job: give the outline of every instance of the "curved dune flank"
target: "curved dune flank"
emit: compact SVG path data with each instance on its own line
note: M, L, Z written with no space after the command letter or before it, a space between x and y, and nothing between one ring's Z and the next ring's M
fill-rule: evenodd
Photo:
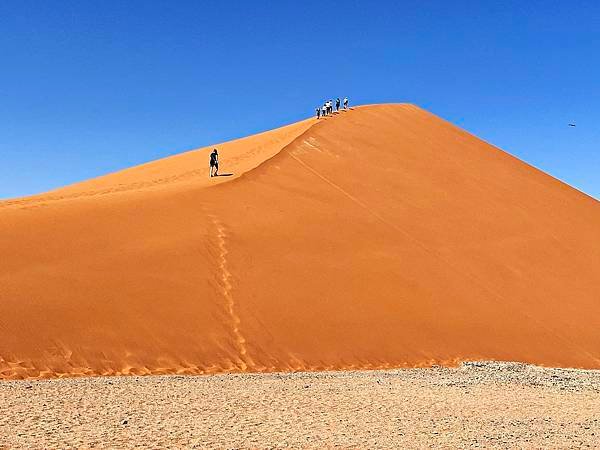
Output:
M600 368L600 206L597 201L415 106L402 104L361 107L318 121L312 119L269 132L219 145L223 173L234 175L210 180L207 165L210 146L37 196L0 202L0 378L84 375L288 371L452 365L462 360L511 360L551 366Z

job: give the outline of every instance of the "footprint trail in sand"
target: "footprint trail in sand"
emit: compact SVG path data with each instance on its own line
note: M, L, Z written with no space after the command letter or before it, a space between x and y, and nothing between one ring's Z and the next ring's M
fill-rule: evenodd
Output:
M219 253L218 258L219 278L218 282L225 302L226 309L231 321L232 329L237 347L239 351L239 364L242 371L251 370L255 365L253 360L248 354L246 346L246 340L240 330L241 320L236 311L236 307L232 292L233 288L231 281L233 276L227 267L227 257L228 253L227 246L227 236L226 229L216 216L210 214L209 216L216 230L217 242Z

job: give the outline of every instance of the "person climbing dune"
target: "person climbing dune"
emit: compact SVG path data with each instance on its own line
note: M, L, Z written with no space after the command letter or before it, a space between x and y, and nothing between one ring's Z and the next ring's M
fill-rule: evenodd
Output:
M216 147L210 155L210 177L217 176L218 176L218 152Z

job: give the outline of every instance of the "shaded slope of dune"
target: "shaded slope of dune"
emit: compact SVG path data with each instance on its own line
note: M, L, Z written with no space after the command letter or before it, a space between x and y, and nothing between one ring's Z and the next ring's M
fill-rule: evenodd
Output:
M38 377L84 374L185 373L334 369L452 364L465 359L515 360L554 366L600 368L600 209L598 202L411 104L361 107L320 121L311 120L219 146L224 172L234 172L232 177L209 180L206 165L208 147L31 198L0 202L0 377Z

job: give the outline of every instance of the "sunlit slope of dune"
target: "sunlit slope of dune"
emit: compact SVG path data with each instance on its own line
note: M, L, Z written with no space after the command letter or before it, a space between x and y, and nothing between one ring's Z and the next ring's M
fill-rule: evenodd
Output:
M104 195L133 190L159 188L182 188L185 183L192 183L194 188L211 186L234 179L272 157L284 147L314 124L315 119L308 119L265 132L219 144L192 150L109 174L60 188L45 194L9 201L7 203L39 203L40 198L49 201ZM208 166L209 155L214 148L226 156L225 171L221 171L224 177L210 179Z
M319 121L311 120L220 146L222 170L236 175L210 180L205 164L206 150L176 156L39 196L0 203L0 377L46 377L83 374L210 373L229 371L274 371L365 368L451 364L467 359L517 360L545 365L600 368L600 205L591 198L413 105L364 106Z

